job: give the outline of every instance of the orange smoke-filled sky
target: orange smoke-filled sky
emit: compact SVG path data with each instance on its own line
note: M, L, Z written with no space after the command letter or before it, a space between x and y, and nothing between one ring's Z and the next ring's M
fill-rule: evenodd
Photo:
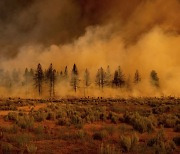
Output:
M0 43L1 49L0 54L7 58L16 56L22 46L36 44L42 44L46 46L54 44L58 45L72 42L85 33L88 26L102 26L113 23L115 32L121 32L121 35L127 45L136 42L146 33L156 26L160 26L164 30L168 32L172 32L178 35L180 31L180 22L179 18L180 2L179 0L129 0L61 0L30 0L26 1L22 0L0 0Z
M36 67L37 63L42 63L43 67L47 68L51 61L57 69L61 70L67 65L71 68L73 63L77 63L79 70L83 72L86 67L91 71L93 77L100 66L104 67L111 66L112 72L120 65L127 76L129 75L133 76L135 70L139 69L144 80L143 91L149 91L150 87L146 86L149 80L149 74L152 69L157 70L163 86L163 93L168 95L180 95L180 63L179 59L180 55L180 0L88 0L30 0L26 1L22 0L0 0L0 54L1 58L0 65L1 68L11 69L16 68L24 69L24 67Z

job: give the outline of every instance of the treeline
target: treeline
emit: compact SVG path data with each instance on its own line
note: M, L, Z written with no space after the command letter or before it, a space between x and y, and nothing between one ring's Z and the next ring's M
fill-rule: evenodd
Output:
M126 77L122 70L120 66L113 72L112 73L109 66L105 69L101 67L97 71L95 77L92 77L89 70L85 69L83 73L83 77L81 76L80 78L80 74L76 65L75 63L72 68L69 72L67 65L63 71L58 71L54 68L52 64L51 63L48 69L43 69L41 64L38 64L36 69L30 69L26 68L22 77L20 71L14 70L13 70L11 74L2 70L0 70L0 86L2 86L6 87L10 89L14 86L23 86L26 91L28 94L28 88L25 87L31 86L35 88L39 96L41 96L44 92L48 92L50 97L54 97L56 91L58 91L57 87L55 92L55 90L56 85L61 82L65 82L69 84L74 92L78 92L76 91L81 88L88 89L91 85L95 85L96 86L101 90L102 90L106 87L117 88L126 88L127 90L131 90L132 88L132 84L134 85L138 85L142 80L140 72L136 70L133 76L133 81L130 76ZM152 85L153 86L157 88L160 86L159 82L159 78L157 72L153 70L150 73L150 81Z
M69 83L74 91L75 92L77 92L78 88L87 88L93 84L100 88L98 89L103 89L104 87L121 88L125 88L130 89L131 87L132 82L129 76L127 79L126 77L122 70L120 66L115 71L113 75L110 70L110 66L109 65L105 71L102 67L98 69L94 81L92 81L89 70L85 69L84 73L83 78L80 78L77 66L74 64L69 74L67 65L64 70L59 72L54 69L52 64L50 64L50 67L46 70L43 71L41 64L38 64L37 68L35 71L33 81L34 79L34 83L39 95L41 95L43 90L42 88L43 83L47 84L49 88L49 93L50 97L55 95L55 88L56 82L64 81ZM150 79L152 86L159 88L159 79L158 74L153 69L150 74ZM133 84L137 85L142 81L141 76L138 70L136 70L134 75ZM82 87L80 87L80 82Z

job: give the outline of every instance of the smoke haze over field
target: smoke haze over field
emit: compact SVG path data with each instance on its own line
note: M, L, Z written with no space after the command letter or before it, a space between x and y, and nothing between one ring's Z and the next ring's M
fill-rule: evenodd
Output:
M82 77L85 69L89 68L91 75L93 79L99 67L105 68L110 65L112 75L115 69L120 65L127 78L130 74L132 81L136 69L138 69L142 77L142 83L131 92L133 96L137 96L172 95L180 96L180 34L180 0L169 0L165 1L161 0L98 0L30 0L26 1L22 0L0 0L0 52L1 58L0 67L9 70L15 68L23 70L27 67L32 68L36 68L39 62L42 64L43 68L47 68L51 62L58 71L63 69L67 64L70 72L74 63L76 63ZM152 69L157 71L160 78L161 88L160 92L156 93L149 83L149 75ZM59 84L56 89L64 89L59 91L62 95L66 95L70 93L70 87ZM119 91L110 89L106 89L107 96L119 96ZM96 96L100 95L98 91L93 89L91 93ZM65 91L64 94L61 91Z

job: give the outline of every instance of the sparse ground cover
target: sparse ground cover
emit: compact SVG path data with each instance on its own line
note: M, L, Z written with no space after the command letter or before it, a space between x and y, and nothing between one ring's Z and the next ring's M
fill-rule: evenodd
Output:
M49 154L58 153L93 153L105 154L128 153L150 153L180 153L180 99L171 97L166 98L140 98L118 99L88 98L70 99L61 99L43 100L12 98L0 100L0 153L45 153Z

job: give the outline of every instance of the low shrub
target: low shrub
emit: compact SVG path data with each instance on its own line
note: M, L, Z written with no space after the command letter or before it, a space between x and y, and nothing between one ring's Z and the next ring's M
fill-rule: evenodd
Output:
M19 129L17 125L13 124L9 129L9 133L12 133L16 134L17 133Z
M53 111L55 111L59 109L58 105L56 105L52 103L48 105L47 104L47 108L49 108Z
M55 120L56 118L56 113L52 112L49 112L46 119L49 120Z
M33 144L28 144L26 148L28 153L31 154L35 154L37 151L37 146L36 146Z
M163 128L162 127L160 131L158 131L158 132L156 136L157 137L151 138L153 139L148 140L147 145L150 146L154 146L152 145L157 144L161 142L165 142L166 140Z
M93 135L93 139L96 140L101 140L105 139L108 135L108 132L105 130L100 130L102 131L95 132Z
M8 154L12 153L13 147L14 146L8 143L4 142L5 143L1 143L1 150L3 154Z
M81 123L73 125L75 126L75 128L79 129L83 129L84 125L84 123Z
M14 134L18 132L19 129L17 125L13 124L12 126L6 127L0 127L1 133L5 132L10 134Z
M101 113L99 116L99 117L101 121L105 121L107 118L106 114L105 113Z
M77 132L76 136L77 134L77 139L81 139L86 138L84 137L88 134L83 130L81 130L77 131Z
M43 126L40 125L38 126L35 128L34 127L34 132L36 135L40 135L44 133L44 129Z
M169 112L173 109L172 108L171 106L162 106L158 107L154 107L152 110L153 113L156 114L160 114Z
M152 138L153 139L148 140L147 145L153 148L154 153L171 153L176 149L176 145L175 145L174 141L167 141L167 138L166 140L165 135L163 129L162 129L157 133L156 137Z
M156 125L156 121L154 121L154 117L150 116L152 117L145 117L141 116L136 112L137 113L132 113L126 112L124 115L124 122L128 123L133 126L133 128L140 132L141 133L147 132L151 132L155 130L154 129Z
M120 107L117 105L113 105L111 109L111 111L119 114L120 113L124 113L125 112L125 108Z
M33 139L32 135L25 133L22 134L10 135L7 136L7 141L10 142L14 143L15 145L16 146L20 148L25 147L31 140L32 142L32 137Z
M129 152L131 148L131 138L128 136L129 137L123 136L122 136L120 140L120 144L122 148L125 152Z
M9 110L16 111L17 109L17 107L13 105L9 105L11 106L0 106L0 110L5 110L5 111Z
M112 123L117 124L119 120L119 117L115 114L111 112L110 112L108 116L108 119L111 120Z
M175 133L176 132L180 132L180 124L177 124L174 128Z
M116 150L114 145L104 144L102 143L100 147L100 154L117 154L118 152Z
M60 118L59 120L58 118L57 124L61 126L70 126L70 119L68 118Z
M123 134L126 132L131 131L131 127L130 129L126 124L121 124L118 128L118 129L122 135Z
M174 128L176 124L176 119L166 119L165 122L164 127L169 128Z
M163 125L165 128L173 128L177 125L179 120L177 116L173 115L170 115L164 114L160 116L159 117L158 119L159 125Z
M178 146L180 146L180 136L175 137L173 139L174 143Z
M17 123L18 126L23 129L32 129L34 125L34 118L27 115L21 117L19 117L16 123Z
M47 115L48 117L47 113L46 113L42 111L38 111L33 113L32 112L32 116L33 116L35 121L40 122L41 122L47 119Z
M59 119L57 118L62 118L67 117L67 113L66 112L62 110L58 110L56 113L56 118Z
M70 132L62 134L60 134L58 138L64 140L68 141L69 140L76 140L85 138L87 134L82 130L80 131L79 131L75 133L73 132L74 133L71 132L70 134Z
M71 121L71 123L75 125L80 124L81 124L83 123L83 119L78 115L72 115L74 116L70 117Z
M31 136L28 134L21 134L17 136L15 140L15 142L19 145L17 146L22 147L26 145L32 140L32 136Z
M112 136L117 130L115 126L108 126L104 128L108 133L108 134Z
M176 145L174 141L168 141L165 145L166 152L169 153L174 153L172 152L176 149Z
M120 139L120 145L124 152L128 152L134 150L134 149L137 145L139 141L139 139L137 135L135 134L131 136L121 136Z
M8 121L8 120L13 121L17 121L18 119L18 113L16 112L9 112L7 116L5 116L5 120Z

